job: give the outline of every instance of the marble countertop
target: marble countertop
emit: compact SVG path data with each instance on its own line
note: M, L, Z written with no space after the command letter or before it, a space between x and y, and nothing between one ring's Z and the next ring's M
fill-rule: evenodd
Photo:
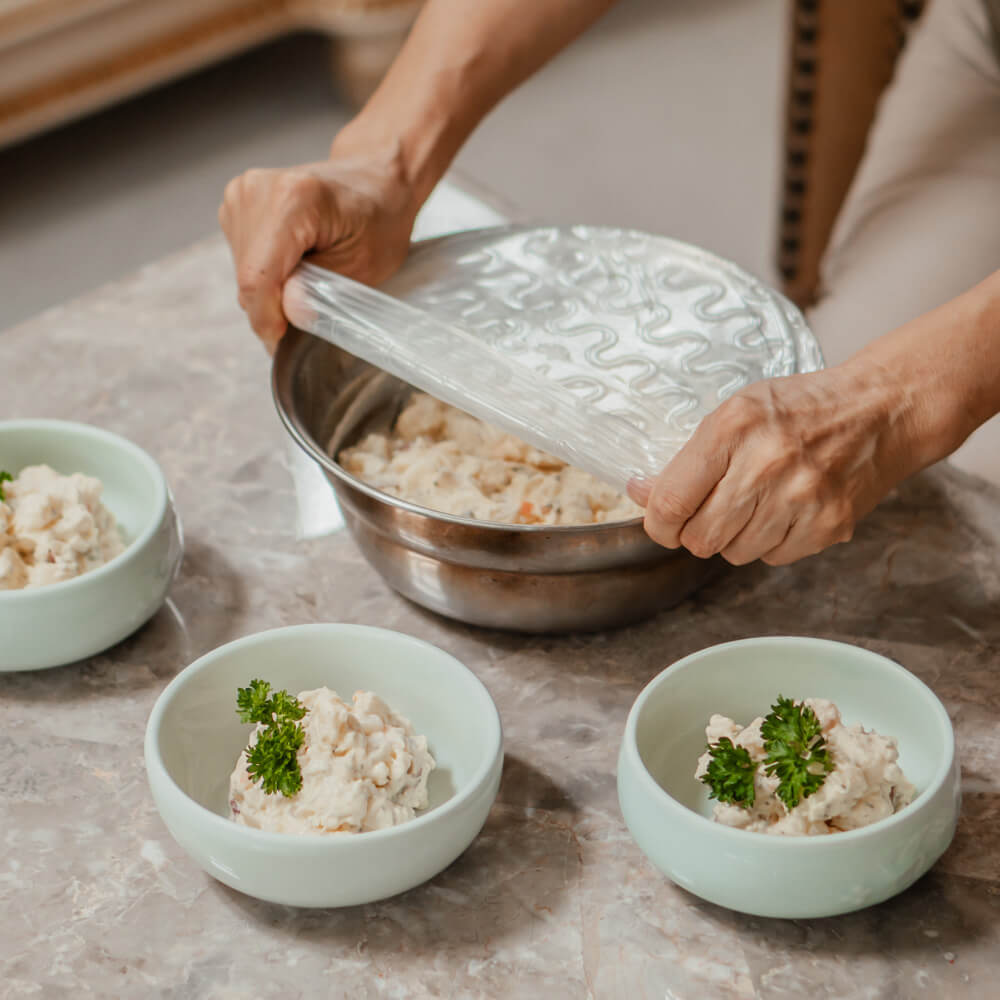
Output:
M173 487L186 530L186 559L167 605L139 633L99 657L51 671L0 676L0 993L5 997L269 997L668 998L982 998L995 995L1000 950L1000 491L943 467L908 482L862 525L852 543L788 568L752 567L728 574L678 607L640 626L593 636L534 638L476 630L428 614L389 591L343 532L305 541L296 535L297 504L285 440L270 399L268 362L237 309L228 255L221 238L213 238L0 335L0 417L47 416L89 421L130 437L159 459ZM143 773L142 738L149 709L168 680L198 655L232 638L279 625L315 621L362 621L424 637L461 658L489 686L504 719L507 755L501 792L484 831L466 854L432 882L395 899L346 910L299 911L254 901L211 880L173 843L155 811ZM786 922L741 916L702 902L662 878L631 841L618 810L614 774L618 744L628 709L644 684L671 661L708 644L763 633L812 634L861 644L901 661L937 691L955 723L964 777L964 809L955 843L932 871L900 897L867 911L828 920Z

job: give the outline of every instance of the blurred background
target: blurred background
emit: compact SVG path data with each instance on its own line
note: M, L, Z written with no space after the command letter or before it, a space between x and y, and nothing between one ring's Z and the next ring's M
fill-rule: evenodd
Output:
M781 158L786 8L784 0L623 0L604 20L501 105L482 125L455 163L459 173L535 220L621 224L691 240L735 260L769 281L777 281L774 254ZM400 28L388 22L382 38L370 31L361 45L350 45L333 30L305 31L257 45L251 34L238 43L252 47L235 56L220 52L208 66L31 135L0 137L0 329L217 231L216 210L226 180L250 166L286 165L325 157L332 135L353 115L354 101L370 84ZM60 6L53 0L9 0L0 11L10 40L33 6ZM6 57L0 32L0 89L22 70ZM126 0L90 0L114 13ZM0 114L19 110L0 96ZM155 33L147 29L143 44L155 43ZM202 0L171 0L189 6Z

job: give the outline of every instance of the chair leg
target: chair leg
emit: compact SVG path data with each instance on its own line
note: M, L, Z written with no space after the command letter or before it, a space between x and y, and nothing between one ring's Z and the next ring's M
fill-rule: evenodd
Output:
M920 16L925 0L791 0L787 54L784 164L778 259L785 293L800 305L808 305L816 298L820 263L832 226L859 162L881 93L890 79L909 24Z

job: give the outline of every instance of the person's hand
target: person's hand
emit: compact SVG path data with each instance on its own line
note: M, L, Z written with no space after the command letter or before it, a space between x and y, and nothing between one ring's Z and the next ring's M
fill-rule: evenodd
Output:
M895 484L924 465L914 429L919 422L908 396L884 368L853 366L759 382L740 391L702 421L692 437L649 488L630 487L633 498L646 506L645 529L652 539L668 548L682 547L705 559L718 553L737 566L758 559L772 565L786 564L851 538L856 522L871 510Z
M744 564L759 558L772 565L789 563L851 537L855 526L898 482L951 454L976 429L1000 411L1000 270L960 296L908 322L868 345L850 360L832 369L757 383L740 391L702 421L689 441L651 485L632 483L628 492L646 508L645 529L654 540L670 549L682 546L701 558L719 553L732 564Z
M389 277L404 261L418 205L395 163L334 156L331 160L290 168L249 170L227 184L218 218L231 248L239 290L239 301L257 334L272 353L288 324L281 305L282 286L303 256L310 253L312 262L372 285Z

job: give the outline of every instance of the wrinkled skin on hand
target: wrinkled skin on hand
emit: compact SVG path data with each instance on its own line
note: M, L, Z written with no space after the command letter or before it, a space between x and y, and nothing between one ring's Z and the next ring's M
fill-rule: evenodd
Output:
M651 485L634 484L629 488L635 500L646 505L645 528L652 539L668 548L684 547L700 558L719 554L736 566L760 559L771 565L787 564L852 537L855 526L894 485L921 466L910 443L913 418L908 400L884 369L844 367L761 382L741 390L703 420L689 441Z
M331 160L289 168L248 170L227 184L218 217L231 249L239 291L239 303L246 312L252 327L271 353L288 326L281 305L282 286L302 257L308 254L310 261L368 284L376 284L391 275L405 261L416 208L397 167L390 161L335 157Z

